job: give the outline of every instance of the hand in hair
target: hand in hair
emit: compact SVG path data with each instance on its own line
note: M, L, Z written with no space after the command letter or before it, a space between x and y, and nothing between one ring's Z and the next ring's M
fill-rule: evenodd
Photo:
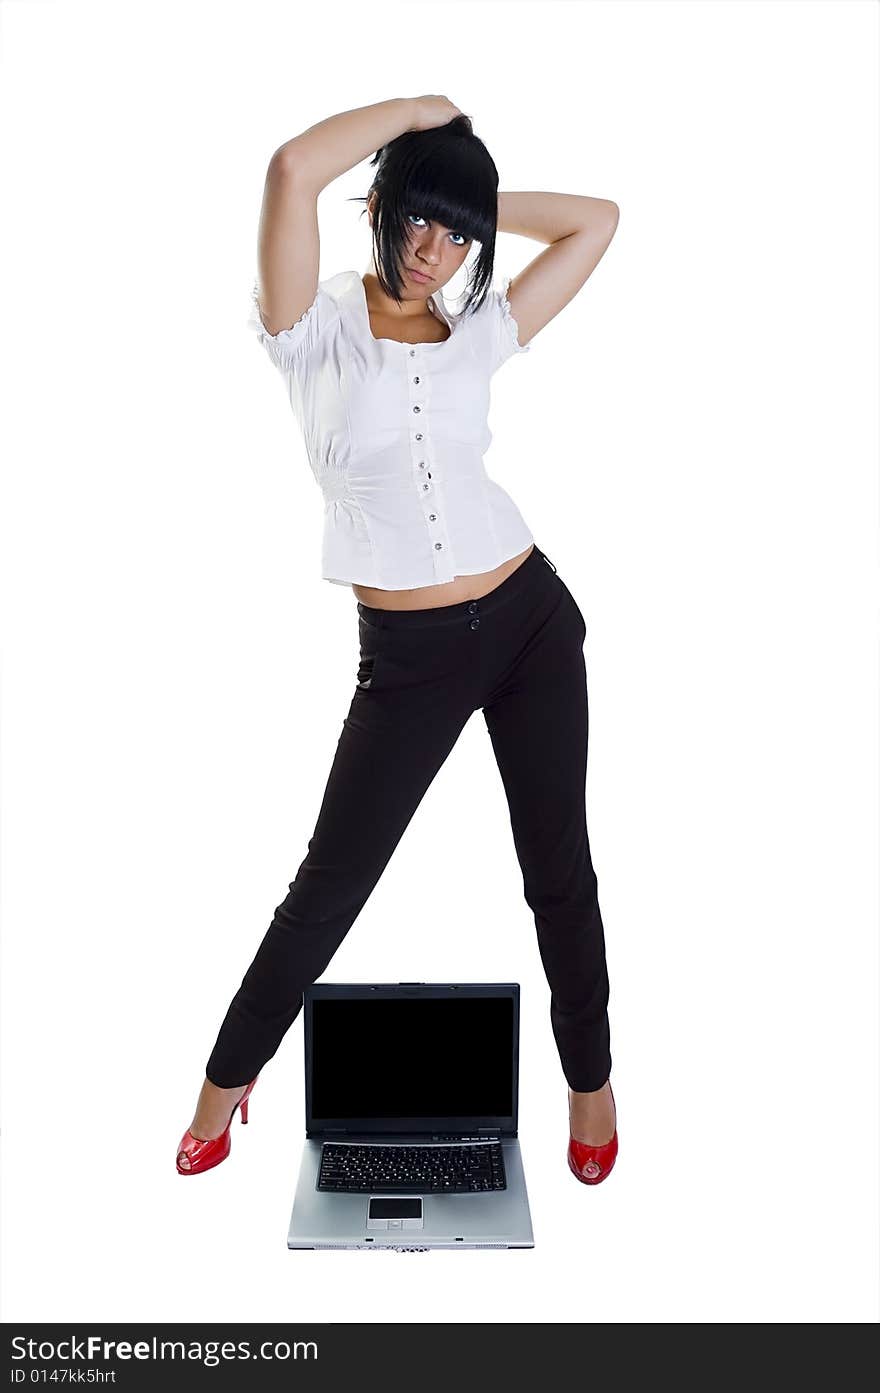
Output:
M439 95L424 95L413 99L413 108L414 112L412 130L424 130L444 125L462 114L458 107L453 104L447 97Z

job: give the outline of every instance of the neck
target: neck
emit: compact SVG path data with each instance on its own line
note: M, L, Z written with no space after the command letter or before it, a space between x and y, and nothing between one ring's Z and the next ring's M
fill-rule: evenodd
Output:
M428 298L417 298L405 299L399 304L383 291L374 270L370 268L362 277L369 309L374 313L401 320L410 317L418 319L428 314L434 316L434 310Z

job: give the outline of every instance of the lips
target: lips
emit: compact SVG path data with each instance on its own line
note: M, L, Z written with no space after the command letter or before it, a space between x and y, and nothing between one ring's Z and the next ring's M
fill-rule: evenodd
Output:
M433 279L424 273L420 271L416 268L407 268L411 274L416 276L421 279L428 280Z

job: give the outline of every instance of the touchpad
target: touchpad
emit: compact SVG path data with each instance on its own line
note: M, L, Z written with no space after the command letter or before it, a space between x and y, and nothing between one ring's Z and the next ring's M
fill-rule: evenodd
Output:
M406 1228L421 1228L423 1220L422 1207L422 1197L418 1195L396 1196L371 1196L368 1205L367 1227L371 1229Z

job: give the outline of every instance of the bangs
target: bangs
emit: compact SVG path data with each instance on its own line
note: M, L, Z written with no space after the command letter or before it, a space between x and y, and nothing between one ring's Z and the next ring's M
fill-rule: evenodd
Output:
M440 168L432 168L436 161L424 160L408 174L407 178L390 191L388 211L396 219L411 214L416 214L462 235L468 240L483 243L494 238L497 222L497 192L486 187L485 179L469 176L469 172L459 164L444 163Z

